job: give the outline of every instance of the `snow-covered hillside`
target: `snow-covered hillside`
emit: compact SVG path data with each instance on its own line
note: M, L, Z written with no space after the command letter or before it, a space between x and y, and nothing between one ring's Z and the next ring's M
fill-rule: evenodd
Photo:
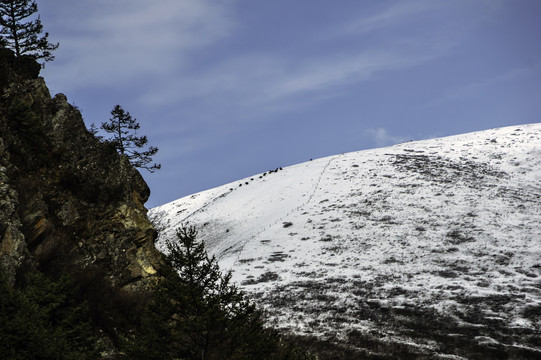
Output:
M518 356L541 356L541 124L530 124L423 141L410 142L384 148L337 155L271 171L177 200L151 210L151 215L162 229L158 246L182 224L196 225L210 253L216 255L222 268L233 270L233 278L266 309L277 326L292 333L318 337L374 354L388 345L403 353L476 358L472 354L511 354Z

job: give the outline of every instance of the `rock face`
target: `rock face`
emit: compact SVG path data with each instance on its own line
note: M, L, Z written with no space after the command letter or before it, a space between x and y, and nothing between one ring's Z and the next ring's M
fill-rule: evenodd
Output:
M39 77L34 65L24 62L16 63L10 51L1 48L0 58L0 264L4 265L9 279L13 282L18 270L33 267L45 272L53 272L60 267L84 272L98 269L113 287L136 291L148 288L156 281L162 261L161 255L154 247L155 232L146 215L147 211L143 205L150 195L149 189L139 172L132 167L127 158L119 155L113 147L96 139L86 128L79 111L68 103L65 95L59 94L52 98L43 79Z

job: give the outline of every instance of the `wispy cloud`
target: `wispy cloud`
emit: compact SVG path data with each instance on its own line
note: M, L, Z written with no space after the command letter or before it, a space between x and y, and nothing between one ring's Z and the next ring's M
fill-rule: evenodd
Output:
M343 27L341 31L352 33L365 33L404 24L413 21L420 15L434 9L439 8L444 5L444 1L422 0L416 0L418 1L397 2L390 6L375 14L359 18Z
M92 87L127 92L134 101L154 109L165 107L172 112L182 112L182 118L194 118L185 125L192 130L207 123L238 124L259 119L268 119L270 114L300 108L325 99L347 94L352 88L378 76L386 76L393 71L406 69L424 64L445 54L448 50L438 36L419 39L399 33L386 43L370 42L360 45L355 42L337 52L327 37L312 45L318 49L307 54L284 52L276 48L265 48L264 44L256 50L240 46L234 50L216 49L219 59L208 55L223 42L241 35L235 32L242 28L234 0L163 0L157 1L135 0L99 0L89 3L70 2L66 4L61 0L49 0L66 6L57 6L66 13L55 14L63 21L56 21L65 36L55 62L46 68L48 78L55 81L63 91ZM396 3L374 14L360 18L347 25L347 31L361 33L408 23L441 6L443 2L428 0L416 0ZM335 34L338 40L351 42L352 38L344 34L342 23L328 23L326 28L340 29ZM166 133L177 116L170 116L157 131Z
M184 63L189 51L212 44L229 34L234 25L230 9L232 2L204 0L166 0L156 1L134 0L96 0L91 6L72 2L57 7L65 11L51 16L61 17L63 21L54 21L58 29L50 29L51 33L63 34L56 62L47 67L50 77L62 83L64 90L84 86L114 86L114 82L127 82L134 79L141 79L147 76L162 76ZM53 2L62 0L48 0Z
M386 146L395 144L400 143L406 141L406 138L400 136L396 136L392 135L384 128L379 127L375 128L366 129L363 133L364 136L370 138L374 141L377 146Z
M438 54L428 51L422 53L393 50L375 50L348 54L303 58L294 58L281 54L241 55L218 64L211 68L196 72L187 72L181 76L182 81L178 83L171 83L169 87L144 96L144 101L153 106L159 106L169 103L177 103L183 101L201 101L210 105L206 107L219 112L236 111L234 119L250 118L266 115L273 112L304 106L314 101L319 101L323 98L335 97L348 92L348 86L358 85L382 73L419 65L432 59Z
M379 71L395 69L409 66L424 61L423 59L382 51L368 52L337 57L323 58L312 61L306 61L299 64L290 69L284 69L281 77L274 79L266 91L270 98L281 98L310 92L319 91L365 80Z
M157 1L135 0L96 0L91 4L74 2L57 6L66 13L55 14L63 20L53 22L61 27L56 33L67 34L60 40L62 45L57 54L57 61L46 68L47 76L60 84L63 92L85 87L124 88L143 83L144 87L139 92L140 101L148 105L159 106L190 100L198 100L222 111L248 112L257 107L262 114L305 104L316 98L336 96L346 85L357 84L385 71L405 68L421 64L437 56L435 48L428 44L412 46L353 49L339 54L327 53L313 54L309 57L274 52L251 53L249 49L236 53L229 53L218 61L208 61L205 65L193 60L199 50L215 45L237 31L236 1L204 0L165 0ZM423 0L395 5L379 14L358 21L353 28L368 30L400 21L434 6L432 1Z
M460 12L469 9L477 7L483 9L483 17L490 17L495 11L500 10L502 6L507 0L455 0L451 2L447 1L426 0L395 1L389 6L385 7L378 12L362 16L352 21L346 23L337 34L342 33L363 34L381 30L391 29L406 25L409 26L413 23L428 21L443 14L447 14L448 17L454 17L457 10L459 10L459 21L468 23L472 21L477 23L480 19L477 14L473 20L468 20L468 16L464 17L464 13Z

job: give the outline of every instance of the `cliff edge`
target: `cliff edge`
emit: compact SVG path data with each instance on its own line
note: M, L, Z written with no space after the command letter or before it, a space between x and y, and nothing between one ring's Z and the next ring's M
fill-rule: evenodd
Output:
M111 145L99 141L86 129L80 112L68 103L63 93L52 97L43 79L39 77L39 65L30 59L15 59L11 51L0 48L0 265L4 265L8 281L14 282L18 273L32 267L46 274L65 270L80 273L97 273L113 287L131 291L139 291L151 288L156 281L163 256L153 247L156 233L148 219L144 205L150 194L149 188L137 170L131 166L127 158L119 155Z

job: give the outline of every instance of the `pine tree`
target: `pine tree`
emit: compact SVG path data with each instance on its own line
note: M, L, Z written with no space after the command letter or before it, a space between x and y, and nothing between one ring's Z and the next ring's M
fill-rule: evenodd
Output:
M63 277L55 281L36 271L30 271L23 276L19 284L11 285L7 283L0 263L0 359L12 360L40 359L47 360L81 360L97 358L101 349L96 344L96 338L90 322L90 314L87 304L79 298L77 286L67 277Z
M140 124L135 119L131 117L130 113L125 111L120 105L116 105L111 112L112 118L107 122L101 123L101 128L112 135L113 138L106 140L114 145L117 150L120 154L125 155L129 158L131 164L135 167L145 169L152 173L161 168L161 164L150 164L154 155L158 152L158 148L151 146L145 151L139 151L138 149L143 148L148 142L147 136L137 136L136 132L140 128Z
M49 34L46 32L44 36L38 37L43 31L43 27L39 16L34 20L23 22L23 20L29 17L38 11L37 5L35 0L0 0L0 20L2 40L0 43L14 51L17 58L26 55L30 56L36 60L43 59L45 62L55 60L52 52L58 48L59 44L55 44L49 43L48 38Z
M154 296L142 325L143 333L136 341L130 353L130 359L192 359L197 360L224 359L274 359L273 354L278 348L278 336L276 332L265 328L262 315L237 287L231 284L231 273L221 273L215 257L209 257L204 247L204 243L196 240L197 231L192 227L184 227L177 230L177 242L167 242L169 271L165 270L164 279L155 292Z
M102 141L104 137L98 134L99 130L95 124L93 122L88 130L92 135L95 138L100 141Z

